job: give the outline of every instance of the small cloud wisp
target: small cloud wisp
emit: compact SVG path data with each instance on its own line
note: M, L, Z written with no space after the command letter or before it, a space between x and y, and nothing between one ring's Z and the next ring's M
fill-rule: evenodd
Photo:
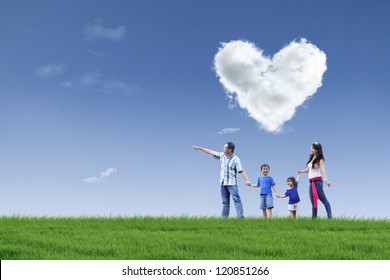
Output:
M107 182L107 178L113 174L114 174L118 171L117 170L116 168L109 168L105 171L101 172L101 174L97 177L90 177L83 180L84 183L96 184L97 183L103 183Z
M125 37L127 29L125 26L119 26L115 28L104 27L102 23L102 19L97 19L92 23L90 23L86 25L83 32L84 34L84 40L88 42L92 42L103 39L103 40L114 41L121 41Z
M225 128L219 131L217 131L219 132L212 137L214 137L219 135L223 135L227 134L236 133L241 130L238 128L233 128L229 127L231 128Z
M34 75L40 78L47 79L57 76L58 76L62 74L67 70L68 66L65 64L48 64L48 65L36 68L34 72Z

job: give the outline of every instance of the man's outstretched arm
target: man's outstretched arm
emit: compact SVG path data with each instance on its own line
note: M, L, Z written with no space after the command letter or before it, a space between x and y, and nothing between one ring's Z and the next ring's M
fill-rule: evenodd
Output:
M205 148L197 146L193 146L193 147L195 150L199 150L205 153L210 155L214 155L214 152L212 150Z

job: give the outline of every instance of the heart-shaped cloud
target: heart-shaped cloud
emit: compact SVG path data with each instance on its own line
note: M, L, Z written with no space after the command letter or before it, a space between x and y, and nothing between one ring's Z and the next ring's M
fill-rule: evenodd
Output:
M297 107L303 104L307 98L313 95L322 84L322 77L327 68L325 53L305 39L300 39L300 42L294 41L287 45L271 58L263 55L261 50L257 48L253 43L239 40L223 43L215 57L214 62L216 72L229 97L232 101L236 100L241 108L246 109L251 117L257 121L263 129L276 133L281 131L283 124L294 116Z

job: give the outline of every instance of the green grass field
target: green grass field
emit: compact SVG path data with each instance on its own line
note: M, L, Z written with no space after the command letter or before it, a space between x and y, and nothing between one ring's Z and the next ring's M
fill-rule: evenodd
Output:
M0 218L0 260L40 260L73 260L88 259L97 260L101 259L110 260L146 259L167 260L254 260L258 259L275 260L295 260L390 260L390 220L356 219L321 219L301 218L294 220L287 218L275 218L271 220L264 220L257 218L236 219L232 218L228 219L197 217L133 217L81 217L63 218L6 216Z

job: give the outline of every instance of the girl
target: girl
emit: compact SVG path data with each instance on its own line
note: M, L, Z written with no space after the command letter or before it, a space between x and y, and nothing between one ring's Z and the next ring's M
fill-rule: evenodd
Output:
M310 186L309 190L310 198L312 205L312 218L317 218L318 206L318 199L324 204L327 214L327 218L332 218L332 213L330 204L325 195L323 188L323 181L320 170L321 169L324 179L325 183L329 188L331 184L328 180L325 166L324 161L324 157L321 143L316 142L311 145L311 153L309 159L307 163L307 169L297 171L298 174L304 173L308 173L308 178L310 182Z
M300 201L298 190L299 175L298 174L296 179L293 177L289 177L287 180L287 184L289 187L286 192L285 195L277 195L278 198L284 198L289 197L288 208L290 212L290 217L295 218L296 218L296 213L298 209L298 204Z

